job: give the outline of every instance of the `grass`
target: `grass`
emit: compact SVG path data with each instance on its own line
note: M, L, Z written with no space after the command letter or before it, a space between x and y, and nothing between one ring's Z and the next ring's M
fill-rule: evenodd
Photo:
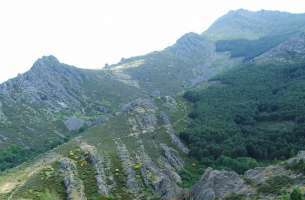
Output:
M54 200L59 199L65 199L66 197L63 180L63 178L59 173L58 169L59 165L58 163L54 163L51 167L46 168L37 174L33 176L27 181L25 185L18 189L13 197L13 199L24 198L26 199L39 200L43 199L48 200L48 198L53 198ZM47 190L47 188L49 188L52 190Z
M88 200L98 200L101 196L98 192L98 187L97 187L95 175L96 175L96 170L91 164L88 157L79 149L75 149L77 150L72 151L74 156L73 157L74 160L76 164L79 178L83 181L86 196Z
M278 175L270 178L264 183L258 186L257 190L259 193L272 194L281 194L282 190L291 185L293 182L291 178L287 176L283 175Z

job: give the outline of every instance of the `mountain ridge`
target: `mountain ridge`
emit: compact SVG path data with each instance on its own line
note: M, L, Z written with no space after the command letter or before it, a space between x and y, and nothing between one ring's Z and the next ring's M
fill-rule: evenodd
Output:
M279 16L287 20L281 24L289 24L292 20L291 31L299 32L304 24L303 14L297 15L279 12L264 11L256 12L240 10L230 12L203 34L188 33L178 39L175 44L161 51L122 60L118 63L99 70L85 70L61 63L53 56L46 56L37 60L29 71L5 83L0 85L0 149L0 169L5 171L0 174L0 199L66 199L160 199L164 200L181 199L212 200L216 198L225 199L267 199L271 200L290 195L293 186L302 187L297 178L303 178L303 164L298 162L292 165L274 165L267 167L264 159L268 152L274 153L270 146L261 145L262 139L276 136L275 131L281 132L290 145L295 144L291 134L284 134L291 130L301 135L303 118L281 124L277 122L270 124L262 120L277 118L277 103L285 103L282 109L291 109L302 97L297 91L302 91L304 35L292 34L267 47L261 45L260 37L276 37L265 29L267 21L261 19L269 14L267 25ZM217 51L217 39L231 41L236 38L234 24L238 24L237 29L241 34L236 39L247 40L242 44L247 47L249 40L254 47L259 47L261 52L245 60L245 53L234 57L232 52L236 49ZM284 148L270 157L280 158L294 155L300 146L286 153ZM245 139L251 139L262 148L243 148ZM266 98L270 94L275 96L282 94L279 102L268 102L271 98ZM239 28L250 22L256 21L255 27ZM241 136L248 131L253 131L251 138ZM241 95L239 99L234 99L229 91L236 95ZM272 64L264 66L259 63L267 61ZM286 34L286 29L277 29L282 34ZM201 128L206 122L212 127ZM251 129L255 124L259 120L257 129ZM296 160L304 160L301 153ZM246 171L245 177L237 174ZM248 157L249 152L258 154ZM273 82L265 78L272 76ZM284 185L273 185L283 181ZM28 158L27 154L37 151ZM260 135L263 129L267 135ZM265 176L262 182L255 182ZM225 127L223 123L232 123ZM289 117L282 113L281 117ZM54 190L46 190L49 186ZM243 20L238 20L242 14ZM298 90L293 90L294 84ZM221 25L223 29L216 29ZM216 168L212 170L208 166ZM246 89L251 86L252 90Z

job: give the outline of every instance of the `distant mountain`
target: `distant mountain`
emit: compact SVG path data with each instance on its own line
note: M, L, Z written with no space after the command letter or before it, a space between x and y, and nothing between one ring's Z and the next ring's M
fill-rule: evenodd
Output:
M241 10L232 11L218 19L203 35L213 40L220 40L243 39L258 39L270 35L275 35L288 33L300 31L304 31L305 27L305 14L293 14L284 12L263 10L256 12L240 9Z

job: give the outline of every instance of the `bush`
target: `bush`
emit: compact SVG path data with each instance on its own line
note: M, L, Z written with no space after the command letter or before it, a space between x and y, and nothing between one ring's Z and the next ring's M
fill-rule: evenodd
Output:
M219 167L229 168L230 169L236 171L236 172L241 174L250 169L257 167L258 165L257 161L254 159L246 157L244 157L233 159L229 157L225 156L221 156L218 160L217 158L216 165Z
M296 188L295 188L290 195L290 200L303 200L304 198L303 194L301 193L300 189Z

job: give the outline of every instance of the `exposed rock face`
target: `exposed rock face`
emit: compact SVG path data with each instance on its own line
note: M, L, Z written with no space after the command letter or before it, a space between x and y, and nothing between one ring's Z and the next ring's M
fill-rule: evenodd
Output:
M222 171L214 170L210 168L208 168L205 172L200 181L193 188L191 192L191 196L193 200L211 200L218 199L216 198L222 199L227 196L234 193L241 194L245 194L249 193L250 189L248 185L240 177L237 173L230 171Z
M128 85L138 88L140 88L138 81L133 79L128 73L124 73L126 69L135 68L139 67L144 64L145 61L143 60L137 60L135 61L131 61L126 63L122 63L111 67L110 66L109 71L117 80L122 82Z
M85 200L87 199L84 192L84 186L82 182L77 176L78 176L77 169L75 164L71 159L67 158L64 158L60 160L60 168L62 173L64 177L64 182L66 190L68 200Z
M166 144L160 144L161 147L163 151L163 155L168 162L174 169L179 170L183 169L184 164L183 160L179 157L178 152L172 148L167 146Z
M80 85L84 80L84 78L78 69L61 63L53 56L48 56L40 59L35 62L31 70L24 74L20 75L16 78L8 81L0 85L0 94L4 95L8 98L14 101L23 102L33 104L43 104L48 105L48 107L55 110L59 110L67 108L68 106L72 106L79 109L81 103L80 103L78 94L80 90Z
M245 173L245 177L247 178L257 185L264 183L266 181L271 178L275 176L281 175L282 176L290 176L291 174L292 173L288 170L284 168L286 167L279 165L271 165L273 166L264 167L260 167L246 171Z
M137 136L140 134L150 133L154 131L157 124L157 120L156 113L157 108L151 99L144 99L140 98L123 106L122 110L129 113L131 117L127 118L133 132L132 135Z
M139 192L140 191L140 187L136 177L136 173L133 167L135 164L135 163L132 159L125 144L124 144L120 141L116 141L117 149L117 153L121 161L124 172L127 177L126 184L129 190L135 193Z
M70 117L64 122L64 123L68 130L70 131L74 131L78 130L85 125L85 121L74 116Z
M168 48L167 50L171 52L177 56L178 57L186 59L191 59L198 55L199 55L204 58L206 57L210 57L214 52L213 53L214 48L213 43L212 43L205 38L195 33L187 33L177 40L176 44Z
M81 149L88 155L90 163L93 165L96 171L96 176L95 176L98 188L99 195L100 194L106 196L110 195L109 194L109 189L106 182L106 178L107 178L104 170L105 166L103 165L105 164L104 159L101 155L99 155L95 147L82 142L80 145Z
M174 129L173 128L171 124L170 120L168 116L165 112L162 111L161 114L160 114L167 132L169 135L173 144L177 146L179 150L180 150L186 154L190 153L189 152L189 150L182 142L177 136Z
M164 200L169 200L176 199L182 191L178 186L176 180L176 178L172 176L172 173L167 169L162 169L154 162L152 160L145 152L144 147L142 144L138 152L138 157L137 155L138 162L142 164L141 169L141 174L143 178L145 185L145 186L150 187L158 194L159 194L160 198Z
M152 100L151 99L139 98L129 103L122 106L122 111L125 112L130 112L134 110L139 107L142 107L152 110L156 109L156 107Z

